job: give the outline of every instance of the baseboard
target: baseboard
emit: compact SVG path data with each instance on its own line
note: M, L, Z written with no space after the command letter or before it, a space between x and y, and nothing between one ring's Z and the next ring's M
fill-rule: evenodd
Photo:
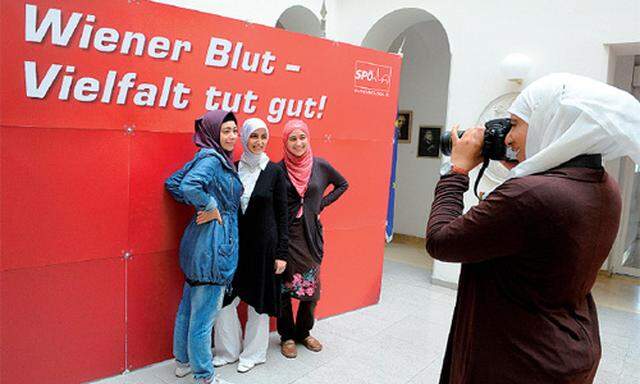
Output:
M616 274L605 270L601 270L598 272L598 276L617 280L633 285L640 285L640 278L626 275Z
M434 285L440 286L451 289L456 290L458 289L458 284L443 280L431 277L431 283Z
M398 233L394 233L392 242L395 243L409 244L418 245L422 245L422 247L425 243L425 239L420 237Z

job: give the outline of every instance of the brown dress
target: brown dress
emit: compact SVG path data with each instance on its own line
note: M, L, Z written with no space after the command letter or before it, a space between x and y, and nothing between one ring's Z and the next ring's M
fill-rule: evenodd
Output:
M287 185L289 221L289 249L286 269L283 275L283 293L294 298L305 301L318 301L320 297L320 271L324 250L323 229L319 217L321 211L336 201L348 188L348 183L344 177L324 159L314 156L312 170L307 190L302 200L288 177L286 179ZM285 173L287 172L285 163L281 160L280 165ZM302 204L303 211L302 217L296 218ZM334 188L325 195L325 192L330 186Z
M617 233L621 208L618 186L602 168L594 169L562 166L541 174L509 180L492 192L486 199L463 216L463 194L468 188L468 176L454 174L443 176L437 186L427 230L427 250L433 257L442 261L462 263L457 299L441 376L440 383L520 384L592 383L601 355L598 321L595 305L590 293L601 265L608 255Z

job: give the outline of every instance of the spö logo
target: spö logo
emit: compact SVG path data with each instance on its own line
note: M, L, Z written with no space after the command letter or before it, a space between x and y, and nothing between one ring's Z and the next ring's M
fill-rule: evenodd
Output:
M391 85L391 78L392 68L389 66L376 64L363 61L355 61L354 84L354 91L357 93L381 96L389 96L389 93Z

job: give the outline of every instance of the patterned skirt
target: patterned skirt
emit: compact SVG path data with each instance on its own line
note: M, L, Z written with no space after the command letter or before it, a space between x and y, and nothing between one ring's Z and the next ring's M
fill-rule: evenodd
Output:
M311 253L305 236L303 223L300 219L296 219L289 228L289 239L288 260L286 269L283 276L282 292L294 298L304 301L318 301L320 297L320 264L315 261Z

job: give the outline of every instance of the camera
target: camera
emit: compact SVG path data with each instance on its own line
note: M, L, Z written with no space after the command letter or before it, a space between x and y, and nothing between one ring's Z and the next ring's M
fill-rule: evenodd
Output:
M491 160L500 160L513 161L514 159L510 152L509 155L504 141L512 126L510 117L491 120L485 123L484 141L482 151L482 155L486 161ZM447 131L441 135L441 150L444 155L451 156L452 144L451 131ZM458 131L458 137L461 138L465 131Z

